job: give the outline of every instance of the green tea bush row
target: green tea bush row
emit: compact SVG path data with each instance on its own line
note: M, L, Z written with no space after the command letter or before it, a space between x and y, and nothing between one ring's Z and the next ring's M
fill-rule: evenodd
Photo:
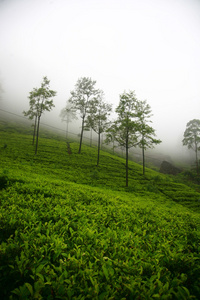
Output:
M62 182L48 182L48 187L46 183L32 182L28 187L28 183L16 183L1 192L1 245L0 252L1 278L0 283L4 298L19 299L129 299L149 299L153 298L174 299L190 299L197 297L199 290L199 234L197 220L187 211L178 210L175 204L173 209L168 209L163 205L158 205L154 202L148 201L122 193L118 197L116 192L109 192L107 196L103 191L73 184L64 186Z

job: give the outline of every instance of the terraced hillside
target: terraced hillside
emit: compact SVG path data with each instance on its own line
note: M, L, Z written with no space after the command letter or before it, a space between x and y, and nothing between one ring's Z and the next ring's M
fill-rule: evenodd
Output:
M200 221L200 194L194 189L181 183L177 183L173 178L148 169L144 178L141 166L131 162L129 166L129 188L125 188L125 160L102 151L100 158L100 166L96 168L97 149L83 146L82 154L78 155L78 144L74 141L70 141L71 154L69 154L67 144L62 138L43 134L39 141L39 148L37 156L34 155L31 135L22 130L2 122L0 136L1 167L0 172L0 284L2 299L157 299L199 299L200 291L199 283L200 279L200 233L199 229Z

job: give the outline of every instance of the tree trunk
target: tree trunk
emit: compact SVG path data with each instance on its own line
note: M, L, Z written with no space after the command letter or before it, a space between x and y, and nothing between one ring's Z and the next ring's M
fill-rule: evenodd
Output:
M92 129L91 127L90 136L90 147L92 147Z
M144 144L144 136L142 133L142 153L143 167L143 175L145 175L145 157Z
M198 150L197 143L195 143L195 150L196 160L196 164L197 174L199 174L199 170L198 157Z
M35 119L34 130L33 134L33 138L32 145L34 145L36 132L37 122L37 116L36 114Z
M82 153L81 152L82 141L83 137L84 123L85 116L83 116L82 123L81 133L80 140L79 149L78 154Z
M145 157L144 150L144 146L142 146L142 150L143 164L143 175L145 175Z
M98 134L98 149L97 162L97 167L99 165L99 161L100 151L100 131Z
M66 130L66 141L68 137L68 131L69 123L67 119Z
M126 187L128 187L128 135L126 138Z
M35 155L37 154L38 145L39 133L40 117L41 116L38 116L38 120L37 131L36 142Z
M102 134L101 145L101 150L103 147L103 132Z

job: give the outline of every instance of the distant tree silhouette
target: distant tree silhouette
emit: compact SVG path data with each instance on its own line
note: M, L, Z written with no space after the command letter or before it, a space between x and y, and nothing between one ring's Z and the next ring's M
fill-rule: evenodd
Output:
M66 127L66 138L68 138L68 134L69 124L73 120L77 119L76 112L73 108L71 103L68 102L70 101L67 101L66 106L61 110L60 115L62 121L65 121L67 126Z
M195 151L196 169L198 175L199 173L199 165L198 156L198 152L200 149L200 120L198 119L193 119L187 123L185 132L184 133L184 138L182 141L183 145L188 147L188 149L191 149Z
M108 118L112 109L112 106L104 101L103 102L103 98L104 96L103 91L99 90L98 94L96 96L92 102L90 108L89 114L86 122L86 126L92 128L98 135L98 148L97 163L97 167L99 164L100 150L101 138L101 134L107 130L109 124L108 122Z
M54 106L52 97L56 96L56 91L50 90L50 80L45 76L42 81L41 86L40 88L34 88L29 94L29 110L23 112L25 116L27 116L31 119L35 118L34 133L33 138L33 142L34 144L35 134L36 136L36 141L35 154L37 154L38 147L39 131L40 125L40 121L42 114L46 111L50 111Z
M34 145L36 133L37 125L37 121L38 117L36 108L35 107L35 99L32 94L37 92L37 90L35 87L31 93L30 91L29 100L29 110L27 111L23 111L24 116L27 116L30 120L34 119L34 127L33 136L32 145Z
M86 118L90 110L91 104L95 97L98 93L98 91L95 87L96 81L92 81L92 78L83 77L79 79L78 80L74 90L69 93L71 93L71 97L69 98L69 102L72 106L72 109L79 112L82 119L82 123L80 137L80 141L78 153L80 154L81 152L82 141L83 137L83 133L85 125Z
M129 148L137 146L139 142L139 126L137 122L136 107L137 100L134 90L129 92L125 92L120 95L120 99L119 104L115 110L118 115L117 119L114 122L110 128L107 132L107 141L113 142L113 140L117 142L120 146L125 148L126 158L126 187L128 187L128 166Z
M136 104L135 108L137 117L138 129L138 130L140 134L139 142L138 146L142 149L143 165L143 175L145 175L145 150L149 148L153 148L154 146L155 145L161 143L161 140L155 139L156 133L155 135L155 131L148 123L153 121L149 120L152 115L152 113L150 105L146 101L137 101Z

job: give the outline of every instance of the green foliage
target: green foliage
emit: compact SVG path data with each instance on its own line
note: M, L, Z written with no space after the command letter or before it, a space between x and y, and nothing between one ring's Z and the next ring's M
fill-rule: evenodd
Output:
M120 95L120 99L118 107L116 108L116 112L118 115L118 117L115 123L115 139L119 144L119 145L124 147L126 148L130 148L136 145L137 141L138 133L138 129L136 121L136 116L137 118L135 107L136 107L137 99L134 91L130 91L128 94L128 92L124 92L124 93Z
M197 150L195 149L200 147L198 145L200 142L200 120L196 119L193 119L187 123L186 129L184 133L183 145L187 145L189 149Z
M198 152L200 149L200 120L196 119L193 119L187 123L186 129L184 133L184 138L182 142L183 144L184 145L188 147L188 149L192 149L195 151L196 159L196 165L197 175L199 172L199 165L198 156Z
M69 123L73 121L71 120L76 120L77 118L75 109L73 109L71 104L70 104L68 100L66 103L66 106L61 110L60 114L61 120L66 122L67 126L66 135L67 138L68 136L68 131Z
M139 128L138 128L141 135L139 145L139 147L146 150L148 148L153 148L154 146L155 145L161 143L161 141L156 139L155 138L155 131L148 123L152 121L148 119L152 116L152 113L151 108L149 104L147 104L146 100L144 101L137 101L136 105L137 119L138 117L137 123L138 121Z
M92 81L91 78L83 77L79 78L75 86L74 90L69 93L71 93L71 97L70 97L68 102L71 106L71 109L80 113L80 117L82 118L82 124L80 136L80 140L79 149L78 153L80 154L81 152L83 133L86 119L85 119L88 115L91 108L91 105L99 91L95 87L96 81Z
M196 200L200 194L183 184L174 182L172 178L147 169L146 176L142 176L142 167L133 163L129 163L130 185L128 189L124 189L123 178L124 160L113 156L102 151L102 163L97 172L95 166L97 150L84 146L81 155L77 155L78 143L70 143L72 154L68 155L64 141L41 138L41 148L36 158L30 143L31 136L1 131L0 148L6 143L8 147L1 154L1 175L7 178L8 182L0 192L0 279L1 299L157 299L199 299L200 263L199 249L200 233L199 229L200 221Z
M91 105L90 112L90 113L87 119L86 126L91 129L95 131L98 135L98 149L97 162L97 166L99 165L100 149L100 138L102 133L105 132L109 125L108 118L112 109L112 106L104 101L103 100L104 94L102 93L104 92L99 90L99 91Z
M30 119L32 119L36 116L40 118L44 111L50 111L54 106L52 98L55 96L56 96L56 92L52 90L50 90L50 85L49 87L50 81L46 76L44 77L40 88L33 88L33 89L29 94L29 111L25 112L24 113L25 116L29 116Z
M8 177L5 175L1 175L0 178L0 190L7 187L8 181Z
M25 116L28 116L32 121L33 117L35 120L33 138L33 143L34 145L35 134L36 136L36 143L35 154L37 154L38 144L39 133L40 119L42 115L45 111L50 111L54 106L52 97L56 96L56 91L50 90L50 85L49 87L50 82L46 76L44 78L43 76L43 81L40 88L34 88L29 94L29 110L23 112Z

